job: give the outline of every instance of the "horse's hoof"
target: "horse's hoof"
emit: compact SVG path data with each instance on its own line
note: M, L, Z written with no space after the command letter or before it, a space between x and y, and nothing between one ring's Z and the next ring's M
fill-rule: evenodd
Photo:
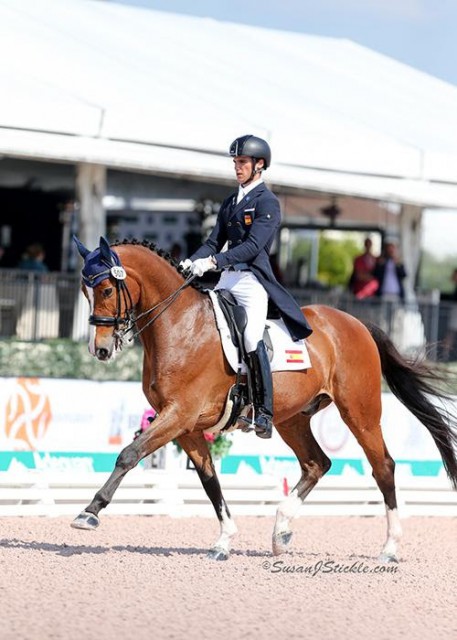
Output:
M279 534L273 535L272 542L272 549L273 555L280 555L286 551L292 537L292 532L290 531L288 532L284 532Z
M228 560L229 556L229 552L226 550L220 547L215 547L209 551L207 555L207 558L212 560L219 561L224 561Z
M380 563L385 564L397 563L398 565L398 560L395 554L383 553L381 553L378 559Z
M75 518L71 524L71 527L79 529L90 530L94 530L99 526L100 522L99 518L95 514L85 511L84 511Z

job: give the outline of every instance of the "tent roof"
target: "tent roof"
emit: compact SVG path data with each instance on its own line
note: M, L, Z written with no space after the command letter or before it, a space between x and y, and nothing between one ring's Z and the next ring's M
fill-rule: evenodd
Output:
M0 101L0 154L75 162L86 161L121 168L219 180L232 180L232 166L225 154L230 143L236 136L251 133L267 138L273 149L273 164L266 177L274 184L292 188L351 194L431 206L457 207L457 88L347 40L311 36L87 0L0 0L0 81L4 100Z

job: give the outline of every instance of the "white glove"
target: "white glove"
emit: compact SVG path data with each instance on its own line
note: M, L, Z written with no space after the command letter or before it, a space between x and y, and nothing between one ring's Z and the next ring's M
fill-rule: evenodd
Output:
M188 272L192 272L192 266L193 264L191 260L189 259L185 259L179 263L179 267L181 268L184 273L190 271Z
M212 257L207 257L209 258L204 258L195 260L192 264L192 273L200 278L206 272L210 270L215 270L217 267L213 261Z

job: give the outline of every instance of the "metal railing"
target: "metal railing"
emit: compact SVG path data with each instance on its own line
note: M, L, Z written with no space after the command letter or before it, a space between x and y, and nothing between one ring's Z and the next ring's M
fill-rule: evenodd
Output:
M27 341L36 341L56 338L87 339L87 303L83 300L80 290L80 275L56 272L45 274L18 270L0 269L0 338L14 338ZM324 290L301 288L290 288L291 292L301 305L323 304L338 308L364 321L373 321L387 332L402 352L415 352L426 344L430 345L429 357L442 360L457 359L457 335L451 331L451 319L456 307L451 302L441 301L435 296L423 296L410 303L387 302L376 298L371 298L359 301L343 289Z
M74 330L74 319L80 293L80 274L56 273L40 273L29 271L0 269L0 338L15 338L27 341L33 341L56 338L72 338Z
M426 295L418 296L416 300L408 302L390 301L375 297L358 300L346 290L337 288L324 291L319 290L289 289L302 306L313 304L322 304L331 306L347 312L362 321L369 321L378 325L392 338L399 349L403 352L414 352L427 344L430 350L429 356L435 358L442 355L440 344L447 336L452 306L449 302L441 302L436 295Z

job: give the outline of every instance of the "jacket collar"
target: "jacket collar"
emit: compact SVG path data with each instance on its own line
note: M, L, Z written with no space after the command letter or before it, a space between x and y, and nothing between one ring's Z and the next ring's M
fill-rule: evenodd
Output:
M266 187L264 182L262 182L253 189L236 205L236 200L238 192L234 194L232 202L233 203L232 208L230 213L230 217L243 208L247 206L258 197L264 191Z

